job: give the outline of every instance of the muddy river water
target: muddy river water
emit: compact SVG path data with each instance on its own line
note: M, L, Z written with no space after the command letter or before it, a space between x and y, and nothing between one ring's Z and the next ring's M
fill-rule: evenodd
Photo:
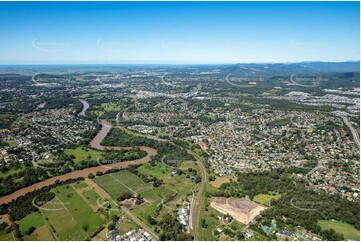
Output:
M139 149L147 152L147 156L136 160L127 161L121 162L117 162L101 166L101 165L84 169L82 170L78 170L62 175L50 178L43 181L21 189L11 194L4 196L0 198L0 204L7 203L27 193L40 188L54 184L57 180L60 181L64 181L70 179L82 177L87 177L91 173L95 174L97 172L104 172L112 168L126 168L130 165L134 165L146 163L152 160L152 156L157 155L157 150L149 147L144 146L140 146ZM106 137L111 128L111 124L105 120L101 120L102 128L89 144L93 148L101 150L112 150L131 149L131 147L104 146L100 144L102 140Z

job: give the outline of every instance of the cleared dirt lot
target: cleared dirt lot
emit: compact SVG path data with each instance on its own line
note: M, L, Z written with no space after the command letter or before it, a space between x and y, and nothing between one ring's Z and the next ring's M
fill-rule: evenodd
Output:
M236 199L221 197L213 197L215 198L211 198L211 204L210 202L211 207L224 214L228 214L227 213L231 216L236 220L244 224L249 224L256 216L260 214L260 212L266 209L266 207L258 204L256 203L243 198Z

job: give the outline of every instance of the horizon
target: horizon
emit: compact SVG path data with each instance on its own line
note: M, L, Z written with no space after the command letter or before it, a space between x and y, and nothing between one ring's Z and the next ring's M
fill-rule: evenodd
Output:
M0 14L3 20L0 24L0 31L6 33L0 41L0 65L154 65L199 65L253 63L341 62L359 61L360 51L359 2L0 2Z
M179 66L185 66L190 65L188 66L197 65L226 65L249 64L266 65L279 64L290 64L313 63L355 63L359 62L360 64L360 60L347 60L345 61L309 61L287 62L245 62L223 63L169 63L48 63L50 64L44 63L22 64L23 63L15 64L0 64L0 67L7 66L135 66L139 65L140 66L145 65L143 66L152 65L161 65L172 66L170 65Z

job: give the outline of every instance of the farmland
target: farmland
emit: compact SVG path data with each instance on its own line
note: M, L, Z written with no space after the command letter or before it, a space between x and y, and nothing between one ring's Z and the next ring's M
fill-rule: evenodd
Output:
M172 173L175 170L171 167L167 166L160 162L155 162L152 164L147 163L137 168L139 174L149 177L155 177L164 181L160 187L155 187L150 183L146 183L136 175L126 170L121 171L114 173L101 176L94 179L95 182L113 197L113 199L117 199L122 194L126 192L130 192L134 194L140 194L144 199L145 203L130 209L131 213L137 217L146 225L152 228L152 225L148 221L148 216L153 216L158 209L159 213L156 217L161 217L163 213L168 213L176 208L176 204L180 204L189 195L191 195L196 186L191 177L187 178L185 174L179 175ZM190 161L185 161L179 167L179 169L188 171L189 167L196 171L198 169L195 163ZM170 202L166 203L165 200L174 196L174 197ZM166 205L159 210L161 203Z

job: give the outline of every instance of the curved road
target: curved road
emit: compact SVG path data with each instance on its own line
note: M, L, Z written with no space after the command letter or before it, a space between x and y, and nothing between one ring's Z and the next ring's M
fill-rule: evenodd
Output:
M97 172L104 172L112 168L126 168L130 165L147 163L147 162L151 161L152 157L157 154L157 150L149 147L141 146L138 148L147 152L147 156L136 160L134 160L109 164L105 166L99 166L87 168L82 170L78 170L62 175L50 178L41 182L32 185L21 189L11 194L4 196L0 198L0 205L3 204L8 203L17 198L27 193L40 188L54 184L57 181L63 181L76 178L83 177L87 177L91 173L95 174ZM102 124L103 124L102 128L99 132L90 143L90 147L102 150L106 149L110 150L133 149L130 147L123 147L103 146L99 144L105 137L111 128L111 124L105 120L101 120Z
M345 124L347 125L351 132L353 136L355 142L360 149L359 133L358 135L358 133L355 129L351 124L348 117L343 116L342 118Z

